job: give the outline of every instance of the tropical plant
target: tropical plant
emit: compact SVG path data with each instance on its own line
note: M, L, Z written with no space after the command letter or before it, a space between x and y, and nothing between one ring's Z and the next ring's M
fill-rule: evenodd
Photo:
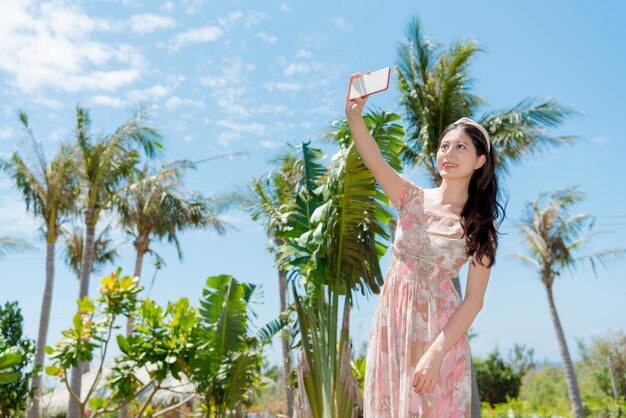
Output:
M72 230L64 228L63 232L65 239L65 246L63 254L66 264L79 280L80 278L82 256L84 249L84 234L83 230L75 225L72 225ZM111 223L100 232L95 240L94 247L94 254L92 262L92 273L98 273L104 265L114 262L118 255L117 251L117 247L113 246L113 241L110 237L110 231Z
M276 215L284 205L292 201L297 179L295 172L295 162L297 158L291 147L283 151L269 162L273 165L278 165L277 169L258 178L253 179L246 193L241 193L239 201L241 206L250 212L252 220L256 221L262 218L265 225L265 231L271 243L268 247L269 251L275 254L275 260L281 257L276 251L285 241L277 235L281 228L290 228L282 223L276 222ZM281 338L283 361L282 373L285 386L288 416L293 416L293 389L289 384L291 377L291 366L289 340L291 334L288 329L284 329ZM287 270L278 268L279 311L282 318L288 321L289 315L287 304Z
M349 332L349 314L357 289L363 294L379 293L383 280L378 261L388 248L376 238L389 239L386 227L392 216L383 205L389 205L388 199L375 185L374 178L363 162L355 148L346 121L338 121L328 135L341 146L328 168L318 162L324 157L320 150L310 148L308 143L302 143L300 158L295 163L297 184L291 202L273 217L273 221L284 224L277 233L286 242L277 250L280 255L277 266L290 272L300 334L301 359L297 370L298 392L294 404L299 416L324 417L344 417L357 416L362 409L362 396L352 371ZM366 125L392 167L399 169L400 162L397 156L402 144L403 128L396 123L400 116L384 112L364 115ZM298 277L305 288L304 296L298 295L295 282Z
M608 249L581 256L575 254L583 244L596 234L580 235L583 230L592 230L594 223L594 217L585 213L570 214L572 207L585 198L585 194L575 186L550 193L541 193L539 197L528 204L521 221L515 224L522 234L528 254L506 254L518 259L535 270L546 290L551 320L555 330L566 379L571 407L575 417L584 417L584 410L577 381L562 325L555 306L553 292L554 280L566 269L572 273L582 264L589 263L595 276L597 277L596 264L599 263L606 267L605 260L626 254L626 249ZM549 201L544 205L544 201L549 194Z
M155 240L165 240L175 245L180 260L183 257L178 237L179 232L195 228L213 227L219 235L224 235L227 223L215 216L213 208L209 205L209 201L196 192L191 192L183 189L182 177L186 169L193 167L189 161L175 161L164 166L155 172L147 164L133 174L128 184L114 197L113 204L119 216L120 224L132 240L136 253L134 276L141 277L144 254L152 254L160 261L161 257L153 250L151 243ZM127 336L132 333L132 314L127 321Z
M17 379L11 382L8 382L0 386L0 416L5 417L19 416L26 407L28 400L32 397L34 389L31 385L31 379L33 374L37 369L33 367L35 351L35 341L31 339L26 338L23 333L23 317L17 302L6 302L4 306L0 306L0 336L8 346L14 347L14 353L20 355L20 361L12 366L12 372L17 373ZM0 365L0 370L4 367Z
M200 322L197 330L192 338L192 343L196 348L196 354L190 363L191 377L200 393L204 396L204 411L208 416L225 417L228 411L240 408L244 404L250 404L254 396L263 387L261 373L263 348L287 323L277 318L253 333L250 317L256 315L248 309L257 286L249 283L241 283L228 274L208 277L200 304Z
M62 143L52 159L48 161L41 143L35 136L25 112L19 112L19 118L32 145L35 160L32 164L17 150L9 159L0 161L0 168L7 172L24 200L27 209L41 220L43 233L46 243L46 274L38 333L35 363L40 369L44 364L44 348L46 344L53 293L56 243L62 226L73 212L78 190L77 186L76 163L74 151L68 144ZM41 394L41 374L35 373L33 383L35 390L29 410L29 418L39 418L39 401Z
M408 126L406 143L399 154L406 166L424 168L428 173L433 186L438 186L442 179L437 170L436 157L438 140L445 127L464 116L472 117L488 130L493 146L497 151L497 170L508 174L509 166L520 162L529 155L539 155L546 150L572 143L577 137L551 135L549 129L559 126L565 119L574 113L573 109L563 105L554 99L526 98L510 108L488 111L481 116L474 116L481 106L487 106L486 100L471 92L473 80L470 75L470 66L478 53L483 51L474 40L457 40L446 48L432 38L424 36L420 19L415 16L408 25L405 40L398 50L398 63L395 68L400 92L400 103L404 109ZM480 417L480 404L477 390L472 390L472 417ZM452 279L458 294L462 295L458 275ZM476 387L475 373L472 373L473 386Z
M77 105L76 112L76 147L78 154L77 162L81 185L81 213L84 218L85 238L81 265L79 299L83 300L88 294L89 284L95 248L95 231L102 212L110 208L112 199L123 186L138 164L140 157L138 149L142 148L147 157L153 157L162 148L160 135L157 130L146 123L145 109L141 109L134 113L131 118L109 135L97 138L90 132L91 120L87 110ZM82 378L80 366L71 371L71 385L74 392L79 393ZM68 414L68 418L77 418L80 414L79 403L70 396Z

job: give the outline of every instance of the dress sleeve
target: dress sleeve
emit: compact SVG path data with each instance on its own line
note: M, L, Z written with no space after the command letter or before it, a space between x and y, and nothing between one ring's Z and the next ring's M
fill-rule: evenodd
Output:
M403 210L406 204L417 191L418 187L403 175L399 173L399 175L402 180L402 186L401 195L399 201L395 202L390 202L399 212Z

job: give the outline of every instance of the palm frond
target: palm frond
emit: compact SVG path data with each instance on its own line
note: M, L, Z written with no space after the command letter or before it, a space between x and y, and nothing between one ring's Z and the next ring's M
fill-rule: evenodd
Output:
M561 125L567 118L580 113L571 107L560 103L555 99L546 99L535 97L528 97L509 109L491 111L482 116L479 121L489 133L493 144L500 156L499 166L506 173L511 163L520 163L527 156L537 156L562 146L573 144L580 137L571 135L563 136L551 135L548 129Z

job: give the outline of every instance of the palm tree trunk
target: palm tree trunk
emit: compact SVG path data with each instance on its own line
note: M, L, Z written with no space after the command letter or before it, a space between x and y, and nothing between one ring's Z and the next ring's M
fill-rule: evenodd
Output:
M43 367L45 356L44 348L46 344L49 325L52 298L54 281L54 263L56 239L51 242L47 242L46 253L46 279L41 311L35 363ZM39 402L41 394L42 378L41 373L36 373L33 378L33 385L35 389L34 396L28 414L28 418L39 418Z
M564 334L554 302L552 290L551 286L546 286L551 317L556 331L558 344L566 376L570 401L574 415L577 418L585 416L584 410L581 399L576 377Z
M283 330L281 339L283 355L283 377L285 384L287 404L288 414L289 418L293 416L293 400L294 402L293 388L289 387L289 378L291 373L290 354L288 340L288 335L287 331ZM280 311L283 312L286 308L287 281L286 276L286 271L281 269L279 271L279 283L280 305Z
M142 264L145 251L142 249L137 249L136 262L134 272L134 277L140 277L142 268ZM126 334L128 338L132 333L132 329L134 318L132 312L128 317L126 329Z
M140 277L141 274L143 257L146 251L136 246L136 262L134 272L134 277ZM133 313L131 312L128 317L126 327L126 334L128 338L132 334L132 330L134 319ZM126 406L121 409L119 414L119 418L128 418L128 407Z
M471 399L471 418L481 418L481 403L478 390L477 378L474 367L473 360L470 355L471 365L471 378L472 382ZM453 285L462 300L462 295L460 285L459 275L456 275L452 280ZM468 343L469 345L469 338Z
M86 236L81 263L80 287L79 296L81 300L88 295L90 278L92 268L94 251L96 218L94 208L88 208L85 215ZM72 368L70 386L71 390L81 399L82 377L81 371L83 367L81 362L78 367ZM84 415L80 406L70 395L67 418L80 418Z

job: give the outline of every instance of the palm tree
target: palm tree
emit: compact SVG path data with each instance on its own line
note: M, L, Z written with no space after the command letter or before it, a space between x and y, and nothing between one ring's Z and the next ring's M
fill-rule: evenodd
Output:
M298 390L293 406L299 416L326 417L355 417L362 408L362 396L351 370L351 346L349 334L349 315L357 290L365 296L368 292L379 293L383 280L379 260L388 248L376 238L389 239L386 226L391 218L387 208L389 204L384 194L376 188L373 176L364 164L353 144L347 123L343 121L335 125L335 130L329 134L341 147L328 168L318 163L323 156L320 150L310 148L308 143L302 143L302 155L294 164L296 187L291 193L290 201L271 212L272 222L277 223L276 233L285 243L278 248L278 267L290 272L300 334L301 358L297 370ZM399 151L405 131L396 122L401 118L397 115L383 112L364 115L365 123L393 168L400 169ZM305 296L299 296L296 289L296 277L304 284Z
M81 179L82 195L81 208L85 226L85 242L81 259L80 284L79 298L83 299L88 293L90 277L95 248L95 230L102 211L108 209L113 198L136 168L140 155L137 148L142 148L147 157L153 157L162 147L160 135L156 129L145 124L145 112L141 109L133 114L131 118L112 133L99 138L94 138L90 131L91 121L87 110L77 105L76 112L76 145L78 152L78 166ZM76 393L80 393L81 383L81 367L74 367L71 374L71 389ZM70 398L67 418L76 418L80 417L79 404Z
M72 230L64 229L63 233L65 237L65 248L63 254L66 264L79 280L80 278L82 256L84 249L84 235L83 230L79 227L73 224ZM117 247L113 247L113 241L109 236L111 223L103 229L95 240L94 249L94 254L92 262L92 273L96 273L100 271L101 266L114 261L118 257Z
M584 411L577 381L561 323L554 303L553 292L554 279L565 269L573 272L583 263L589 262L596 277L596 263L600 262L604 267L606 259L626 254L626 249L614 249L604 250L587 255L578 256L574 254L582 244L590 239L593 233L579 236L584 229L591 230L595 221L594 217L583 213L570 215L570 210L573 205L585 198L585 194L574 187L553 192L547 204L543 206L541 202L548 194L543 193L527 206L527 210L521 222L515 224L522 234L529 254L506 254L519 259L529 266L535 269L547 292L550 315L555 329L566 378L571 406L575 417L584 417Z
M74 273L80 281L80 270L81 262L84 246L84 237L82 229L73 224L72 230L63 229L63 234L65 237L65 248L63 254L66 264ZM101 232L95 241L92 265L92 272L99 272L101 266L114 261L117 256L117 248L112 247L112 241L108 236L110 228L110 223ZM82 374L89 372L89 361L83 364Z
M548 134L548 129L557 126L574 113L573 109L565 106L553 99L526 98L509 109L489 111L480 117L474 116L480 106L486 105L485 100L471 92L472 80L469 74L469 67L476 54L482 51L473 40L456 41L446 49L423 35L420 21L416 16L407 27L406 40L398 49L398 64L395 69L399 82L400 102L404 109L409 127L407 141L401 152L401 158L406 165L424 167L429 173L432 185L438 186L442 179L437 171L436 162L437 142L446 126L464 116L472 117L484 126L490 134L493 146L498 154L498 170L506 174L511 163L517 163L530 154L538 155L544 150L571 143L577 138L573 136L556 136ZM480 417L480 405L474 369L472 364L472 417ZM452 281L459 295L462 295L458 275Z
M213 227L219 235L223 235L228 224L214 215L214 211L209 205L209 201L197 193L183 190L182 177L186 168L194 167L189 161L177 161L166 165L154 173L147 164L133 175L130 182L113 200L115 208L120 218L120 224L132 239L136 252L136 259L134 277L140 277L144 255L148 253L155 254L151 246L153 240L165 240L175 245L180 260L183 256L177 233L194 228ZM127 327L127 337L132 333L132 316L129 316Z
M253 179L250 187L249 200L245 206L250 211L252 219L257 221L260 217L264 217L265 230L272 243L269 250L275 253L275 259L279 260L280 255L275 251L286 242L276 234L282 225L272 221L274 215L283 205L292 201L292 192L296 187L297 178L296 165L297 155L290 149L285 149L270 161L271 164L280 166L276 171L268 173L262 177ZM282 334L281 342L283 355L283 379L285 383L288 416L293 416L293 390L289 385L291 369L289 342L289 331L285 329ZM278 268L279 287L280 313L286 312L287 306L287 270Z
M34 165L29 165L24 157L18 152L14 152L9 160L0 162L0 167L9 174L26 204L27 209L43 221L43 232L46 242L46 277L40 319L35 360L35 367L43 367L48 328L49 324L54 281L55 255L56 242L61 231L61 227L71 214L76 200L78 179L76 173L75 155L71 147L63 143L49 163L46 157L42 145L36 138L29 124L28 117L25 112L19 112L19 118L32 143L35 157ZM34 396L29 411L29 418L38 418L42 383L40 373L35 373L33 378Z

